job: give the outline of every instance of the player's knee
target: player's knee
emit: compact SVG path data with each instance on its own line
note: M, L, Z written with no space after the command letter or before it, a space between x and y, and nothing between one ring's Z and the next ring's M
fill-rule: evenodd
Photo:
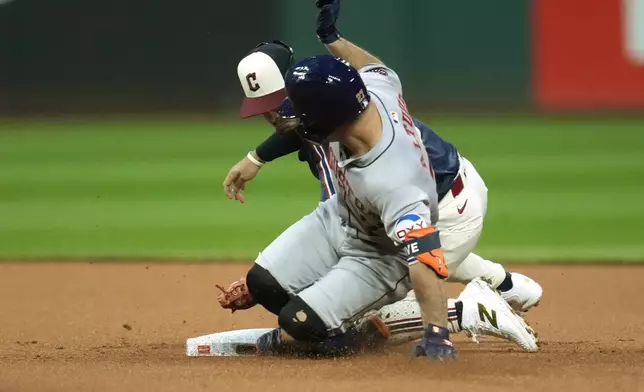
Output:
M258 265L254 264L247 274L246 281L249 291L256 303L262 305L265 309L278 316L282 308L289 302L290 297L286 291L276 280L269 271Z
M299 297L295 297L280 311L278 319L278 323L281 328L293 338L298 341L307 342L318 342L323 340L328 337L327 327L320 317Z

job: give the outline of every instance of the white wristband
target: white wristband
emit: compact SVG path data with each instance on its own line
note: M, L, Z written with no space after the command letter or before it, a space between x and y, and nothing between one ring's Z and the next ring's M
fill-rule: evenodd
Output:
M247 155L247 158L254 164L259 167L262 167L264 164L264 162L262 162L255 158L252 154L253 153L249 151Z

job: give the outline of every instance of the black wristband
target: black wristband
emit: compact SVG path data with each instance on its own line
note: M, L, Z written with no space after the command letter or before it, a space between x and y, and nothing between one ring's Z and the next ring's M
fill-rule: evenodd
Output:
M302 144L302 139L296 132L280 132L282 133L275 132L270 137L265 140L256 148L255 152L258 158L265 162L269 162L299 150Z
M333 31L320 33L319 31L318 34L318 38L323 44L327 45L332 43L336 41L342 37L342 36L338 30L334 28Z

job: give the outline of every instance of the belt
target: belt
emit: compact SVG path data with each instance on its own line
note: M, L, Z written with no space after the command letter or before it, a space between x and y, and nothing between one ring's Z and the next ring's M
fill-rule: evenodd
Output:
M450 188L450 190L453 196L454 197L458 196L463 190L464 189L464 185L463 180L461 174L458 174L454 179L452 184Z

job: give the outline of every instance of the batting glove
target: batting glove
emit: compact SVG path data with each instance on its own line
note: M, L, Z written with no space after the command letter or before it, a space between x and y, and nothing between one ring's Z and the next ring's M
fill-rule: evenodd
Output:
M341 36L335 25L339 16L340 6L340 1L338 0L329 1L319 0L316 4L320 3L318 16L317 17L317 28L316 33L319 40L324 44L330 44L338 40Z
M426 329L423 337L416 346L413 354L415 357L426 356L434 360L442 361L456 358L457 355L456 350L453 345L449 340L449 332L447 328L440 327L429 324Z

